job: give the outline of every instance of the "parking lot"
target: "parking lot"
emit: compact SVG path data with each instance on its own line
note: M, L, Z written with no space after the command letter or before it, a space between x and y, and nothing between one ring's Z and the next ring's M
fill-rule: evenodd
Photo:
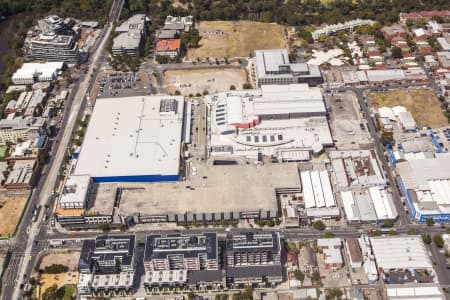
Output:
M141 77L138 73L128 72L123 73L112 73L108 74L100 80L99 85L98 91L97 98L123 97L130 96L136 96L148 94L148 88L145 84Z
M334 94L325 94L325 100L330 113L331 122L330 122L333 139L335 140L335 144L338 149L355 149L366 148L370 146L372 141L367 126L366 120L364 119L355 95L351 93L334 93Z
M113 190L120 185L123 189L118 213L124 216L130 216L138 214L147 215L159 215L193 213L240 212L260 210L277 210L277 205L275 188L298 188L299 184L298 168L296 164L269 164L263 165L247 164L243 161L236 161L237 164L229 165L215 165L211 162L199 161L195 160L187 163L188 176L186 181L168 182L140 183L102 184L106 189ZM111 196L109 201L115 201Z

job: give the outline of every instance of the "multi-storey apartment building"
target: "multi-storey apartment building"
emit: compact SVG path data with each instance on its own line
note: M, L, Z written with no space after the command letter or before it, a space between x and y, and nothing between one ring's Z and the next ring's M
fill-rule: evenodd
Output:
M217 238L215 233L205 233L198 235L180 235L163 237L159 235L152 235L147 237L147 241L144 262L145 269L148 271L171 270L218 270L218 255Z
M231 287L258 286L271 286L282 282L281 245L280 237L278 232L272 232L270 233L256 233L230 234L227 236L225 253L225 264L227 285Z
M135 262L135 236L127 235L122 236L104 236L98 237L94 240L88 240L84 241L80 257L78 268L80 273L78 285L79 292L83 294L87 294L92 292L129 290L132 289L134 276Z
M78 40L78 32L74 31L74 22L70 20L63 20L57 16L53 15L38 21L38 23L36 35L29 40L29 44L30 58L39 61L61 61L67 63L78 63L80 56L77 40Z
M33 118L22 119L18 118L12 119L4 119L0 120L0 145L4 145L8 143L16 143L20 141L25 141L30 139L34 139L45 132L45 128L46 122L44 118L37 117Z
M146 247L144 257L144 266L145 270L144 283L147 289L152 289L164 287L184 287L189 285L189 287L195 289L200 287L205 288L218 288L221 284L222 276L222 272L219 268L218 259L218 245L216 233L203 233L205 234L168 236L152 235L147 237Z
M31 48L30 46L31 54L31 58L35 60L44 61L62 61L66 63L77 63L79 59L79 53L78 44L76 40L75 36L64 35L60 35L53 33L45 33L47 34L42 34L32 39L31 40Z

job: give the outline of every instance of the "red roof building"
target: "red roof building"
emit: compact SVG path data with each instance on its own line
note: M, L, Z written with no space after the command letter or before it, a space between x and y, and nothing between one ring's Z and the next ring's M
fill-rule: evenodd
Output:
M416 21L422 19L428 20L432 18L433 17L441 17L445 19L450 17L450 11L448 10L443 10L441 11L426 11L407 13L400 13L399 17L401 22L405 23L407 20L411 20Z
M177 57L180 55L181 44L181 40L179 39L162 39L157 42L156 47L156 55L159 56L167 56L172 58Z

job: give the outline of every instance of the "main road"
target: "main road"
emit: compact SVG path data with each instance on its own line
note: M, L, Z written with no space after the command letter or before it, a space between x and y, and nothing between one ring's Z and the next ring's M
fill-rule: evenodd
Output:
M89 67L88 72L80 77L75 85L73 94L66 105L66 114L54 146L53 155L47 167L48 171L41 177L36 189L33 190L31 197L30 202L16 233L15 244L12 250L11 261L14 267L8 269L4 276L4 283L2 293L2 299L8 300L13 299L19 299L21 290L19 287L30 272L34 265L37 255L43 244L35 242L37 237L42 238L42 221L40 217L34 224L28 216L35 205L39 204L43 207L46 206L53 207L55 199L52 196L66 152L67 147L69 146L73 131L77 120L83 112L85 105L86 94L92 87L95 79L101 66L105 61L107 54L105 50L106 43L113 27L112 24L118 21L123 4L123 0L115 0L110 11L108 21L103 34L89 61Z

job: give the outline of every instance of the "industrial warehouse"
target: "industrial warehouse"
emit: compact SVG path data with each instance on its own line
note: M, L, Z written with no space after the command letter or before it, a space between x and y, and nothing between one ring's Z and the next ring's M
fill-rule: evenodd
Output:
M211 109L211 127L210 150L211 156L240 156L250 158L257 158L259 154L276 157L281 161L304 161L310 159L310 154L320 154L324 147L331 146L333 142L326 117L326 110L320 89L303 84L293 84L289 85L267 85L258 90L246 91L232 91L210 96L209 101Z
M397 170L399 174L399 184L402 191L406 198L406 201L413 217L418 221L423 222L429 217L433 218L436 222L448 222L450 219L450 204L448 196L450 193L450 176L448 171L450 167L450 156L443 154L437 154L435 158L430 158L414 159L397 163Z
M183 133L184 107L184 99L180 96L146 96L142 97L112 98L97 100L81 150L75 171L75 175L90 175L95 182L138 182L171 181L178 180L180 167L180 152Z

